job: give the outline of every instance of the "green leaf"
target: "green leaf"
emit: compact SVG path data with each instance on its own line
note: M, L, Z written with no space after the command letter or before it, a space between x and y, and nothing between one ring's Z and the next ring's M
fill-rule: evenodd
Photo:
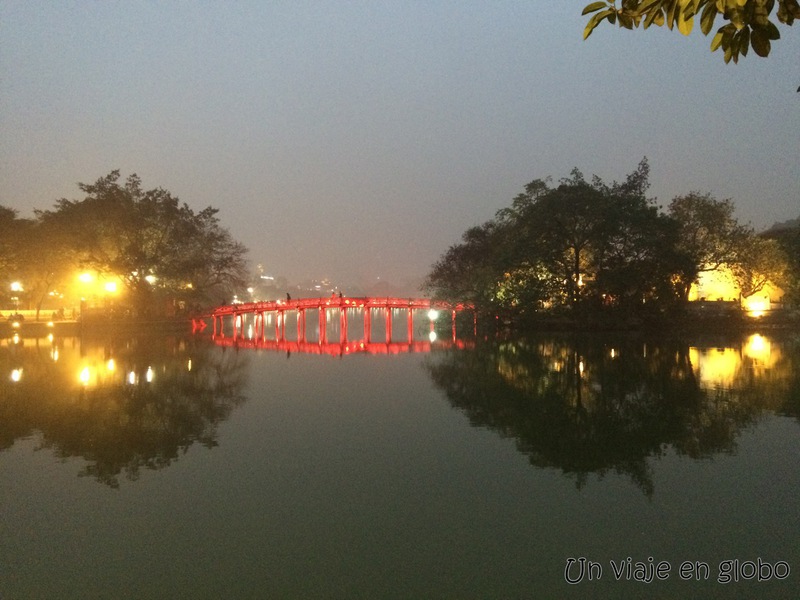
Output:
M663 0L645 0L638 6L638 10L639 14L648 12L654 5L661 4Z
M696 14L696 4L695 0L683 0L681 4L682 5L680 13L682 14L684 19L687 20L692 17Z
M623 14L619 14L618 17L620 25L621 26L627 29L632 30L634 26L633 19L629 16Z
M680 9L679 5L677 0L674 0L670 5L667 10L667 25L670 30L672 30L677 16L676 13L678 13Z
M601 12L594 14L589 20L584 30L583 39L587 39L600 22L604 19L616 14L613 8L609 8Z
M752 32L750 40L752 48L758 56L765 57L769 55L771 48L770 41L766 32L761 29L757 29Z
M770 40L776 40L780 39L780 32L773 22L768 21L766 28L767 35Z
M712 52L717 50L721 45L724 38L724 34L721 28L716 34L712 40L710 48Z
M731 22L737 29L742 29L746 24L745 18L744 11L737 9L733 9L728 16Z
M589 19L587 23L583 33L583 39L586 40L591 34L595 28L598 24L598 20L597 20L596 15Z
M595 12L607 6L607 3L603 1L598 1L590 4L586 6L583 10L581 14L584 15L591 13L591 12Z
M740 40L739 49L742 56L746 56L749 50L751 33L750 35L750 28L745 28L739 32L739 36Z
M644 28L647 29L650 25L654 23L658 26L662 26L664 21L663 20L663 16L662 9L659 7L652 9L647 15L644 22Z
M700 21L702 31L704 35L708 35L712 28L715 20L718 13L714 4L709 2L703 10Z
M689 35L693 29L694 19L690 17L687 21L684 16L683 13L679 13L677 21L678 27L679 32L685 36Z

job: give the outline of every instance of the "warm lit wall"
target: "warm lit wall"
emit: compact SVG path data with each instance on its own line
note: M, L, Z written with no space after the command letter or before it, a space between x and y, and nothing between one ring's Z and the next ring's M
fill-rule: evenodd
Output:
M703 300L710 301L738 301L740 297L740 290L729 269L723 267L716 271L702 272L697 283L693 284L690 290L688 300L693 301ZM776 286L768 284L759 292L741 300L742 307L749 312L762 312L774 308L774 304L780 302L784 292Z
M703 300L714 301L720 300L729 301L736 301L739 297L739 288L734 279L729 269L725 268L715 271L709 271L701 272L697 282L692 285L689 294L689 301Z

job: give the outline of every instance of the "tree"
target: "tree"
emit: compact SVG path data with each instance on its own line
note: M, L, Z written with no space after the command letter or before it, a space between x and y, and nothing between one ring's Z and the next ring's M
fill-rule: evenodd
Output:
M595 176L589 184L576 168L570 178L561 180L558 187L551 189L542 180L526 186L527 199L518 197L510 214L520 225L518 236L526 250L528 261L545 265L550 273L551 287L560 291L552 297L552 304L565 304L575 308L582 305L619 307L639 311L645 302L663 307L674 302L676 295L671 275L685 268L685 258L676 248L677 229L672 221L658 212L658 207L645 195L649 185L649 165L644 158L633 173L629 174L624 182L608 185Z
M17 211L13 209L0 205L0 272L8 277L16 262L16 254L15 233L18 222L16 215Z
M762 234L763 238L775 241L782 251L783 257L786 261L783 280L775 283L779 284L786 294L785 299L796 306L800 306L800 217L792 221L776 225Z
M577 168L556 187L551 187L549 180L533 180L513 201L510 207L500 210L493 221L464 233L464 243L452 247L435 266L428 279L428 287L450 299L472 300L477 306L511 311L516 317L566 306L575 314L608 307L625 308L630 314L641 311L643 306L664 308L679 298L674 283L674 273L688 270L687 256L676 247L678 228L673 220L659 213L652 201L646 198L649 170L647 160L643 159L637 168L624 182L608 185L596 176L589 184Z
M577 305L583 294L583 288L595 270L596 247L609 235L611 225L608 219L609 201L603 191L587 184L578 170L574 168L571 179L563 179L557 188L539 196L522 215L529 236L528 247L539 254L556 279L565 283L565 298L573 306Z
M688 268L677 274L682 297L687 298L691 286L702 272L716 271L724 266L731 267L739 263L746 254L746 248L754 236L751 229L738 223L734 215L734 205L730 199L718 200L709 194L692 193L674 198L668 208L669 215L677 222L679 229L679 249L690 261Z
M247 250L231 238L216 217L217 209L209 207L197 213L162 188L143 190L138 175L130 175L123 184L119 184L120 172L116 170L92 184L77 184L87 196L82 200L58 199L55 210L36 213L41 220L69 234L72 246L79 255L82 265L121 278L130 294L134 310L140 315L160 311L159 304L166 300L182 300L218 302L237 286L243 285L246 275L244 256Z
M491 221L479 226L474 226L463 233L461 243L451 246L447 251L434 265L424 284L423 288L439 299L472 302L477 307L487 309L493 300L493 292L498 276L497 261L495 257L498 252L498 224Z
M695 18L699 19L701 31L707 36L719 21L725 23L717 29L711 43L711 51L722 50L725 63L738 62L740 56L746 56L750 47L761 57L769 56L772 41L780 39L780 32L771 17L775 8L776 0L621 0L619 8L615 0L602 0L589 3L583 10L583 15L591 14L584 31L584 39L588 38L597 26L604 21L628 29L642 27L646 29L652 25L666 26L671 30L675 28L684 35L689 35L693 29ZM795 19L800 18L800 6L797 0L777 0L778 8L775 16L781 24L792 26Z
M753 235L741 249L740 258L732 265L731 270L743 298L747 298L764 290L770 283L785 288L787 287L788 261L779 243L775 240Z
M18 264L17 271L19 279L25 282L25 292L36 311L36 320L38 320L44 303L50 294L64 289L69 279L73 274L77 264L77 257L70 244L70 238L64 230L55 223L48 220L43 221L37 219L20 224L17 246Z

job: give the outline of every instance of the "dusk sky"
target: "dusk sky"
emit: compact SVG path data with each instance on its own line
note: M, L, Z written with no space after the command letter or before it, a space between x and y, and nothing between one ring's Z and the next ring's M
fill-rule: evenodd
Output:
M90 183L116 169L141 176L144 188L164 187L196 210L214 205L229 232L250 249L249 261L290 279L329 277L340 283L421 278L465 229L490 219L533 179L568 176L573 167L610 181L623 179L646 155L651 166L651 194L665 207L674 196L697 190L735 201L738 219L759 229L800 216L800 26L779 26L782 36L766 60L751 53L736 65L726 65L698 28L689 38L668 30L628 31L604 25L583 42L585 0L363 2L56 2L0 0L0 204L18 210L21 218L51 207L58 198L81 199L78 182Z

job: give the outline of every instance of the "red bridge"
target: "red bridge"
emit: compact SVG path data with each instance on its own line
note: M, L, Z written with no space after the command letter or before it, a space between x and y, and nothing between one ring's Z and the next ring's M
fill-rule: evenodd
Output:
M215 309L206 318L193 320L193 332L204 331L207 326L206 319L211 319L214 340L221 345L240 345L299 352L323 353L339 355L356 352L387 353L427 351L435 336L434 331L437 320L449 319L452 339L451 343L459 345L456 341L456 313L466 310L472 311L472 326L473 332L476 324L473 306L463 303L449 303L423 298L362 297L356 298L333 296L326 298L308 298L225 305ZM414 340L414 312L424 311L429 325L430 333L427 340ZM394 339L393 323L399 311L405 313L406 333L402 342ZM349 337L348 325L355 320L359 329L363 326L363 336L353 344ZM373 341L373 320L376 316L384 331L385 342ZM310 331L317 340L309 340L307 324L309 310L316 319L316 326ZM287 336L287 321L295 321L296 335ZM333 333L337 339L329 341L329 322ZM268 324L270 330L274 329L274 336L267 334Z

